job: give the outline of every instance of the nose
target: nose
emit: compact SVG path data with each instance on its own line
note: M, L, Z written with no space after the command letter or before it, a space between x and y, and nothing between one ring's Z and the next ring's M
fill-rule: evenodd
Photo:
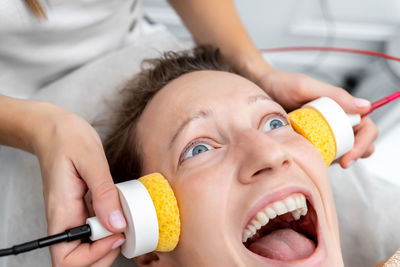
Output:
M288 152L281 141L264 133L254 130L249 130L242 134L238 141L236 149L236 153L238 153L239 167L238 173L239 181L244 184L252 183L259 179L259 177L271 176L275 175L292 164L292 160Z

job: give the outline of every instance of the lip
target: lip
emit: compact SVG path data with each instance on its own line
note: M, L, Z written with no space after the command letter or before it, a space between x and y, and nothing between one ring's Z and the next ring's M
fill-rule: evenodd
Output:
M252 257L256 258L257 261L261 261L277 267L284 266L299 266L310 267L319 266L324 261L327 256L325 242L320 226L320 222L317 211L315 207L315 203L314 199L309 191L304 188L300 187L286 187L286 188L279 190L264 196L252 207L246 218L245 222L242 227L242 232L259 210L271 203L285 199L288 196L295 193L300 193L304 194L306 198L314 208L317 216L317 235L318 245L314 252L309 257L302 259L294 261L285 261L275 260L264 257L252 252L244 246L242 242L242 246Z

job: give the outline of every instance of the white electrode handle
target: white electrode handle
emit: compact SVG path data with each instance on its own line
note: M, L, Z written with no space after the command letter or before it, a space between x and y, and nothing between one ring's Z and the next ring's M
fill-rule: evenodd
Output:
M121 249L122 254L127 258L132 258L155 250L158 244L159 232L157 216L155 208L151 197L145 186L139 180L130 180L122 183L116 184L119 192L119 196L124 215L127 222L127 226L124 232L126 240ZM91 227L91 234L90 239L93 241L112 235L99 221L96 216L86 219L86 223Z
M360 114L348 114L346 113L347 116L352 127L353 127L359 124L361 120L361 118Z
M98 217L91 217L86 220L86 224L90 224L89 225L91 229L91 233L90 240L95 241L111 235L114 233L110 232L104 227L103 226L97 218Z

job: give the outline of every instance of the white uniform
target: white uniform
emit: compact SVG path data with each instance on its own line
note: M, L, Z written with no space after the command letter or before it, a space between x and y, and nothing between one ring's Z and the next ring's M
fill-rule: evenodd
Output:
M142 18L142 0L57 0L41 1L48 19L40 20L36 19L33 14L27 7L23 0L0 0L0 93L15 97L28 98L40 88L82 65L108 52L119 48L134 40L135 36L139 35Z

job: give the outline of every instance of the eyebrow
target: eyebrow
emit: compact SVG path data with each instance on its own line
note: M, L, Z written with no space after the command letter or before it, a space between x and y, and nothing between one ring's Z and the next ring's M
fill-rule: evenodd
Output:
M211 110L199 110L182 122L172 138L169 144L169 148L171 148L172 144L174 143L178 136L187 125L193 121L199 119L203 118L201 119L207 118L211 116L212 112Z
M262 101L268 100L272 101L272 99L268 96L263 94L259 94L259 95L250 96L248 99L248 104L250 105L255 103L261 100Z
M184 128L190 123L195 120L208 118L212 115L212 111L210 110L199 110L189 117L182 122L173 136L170 141L169 145L169 149L170 149L177 138ZM272 101L272 100L269 96L262 94L257 95L249 96L247 104L250 105L254 104L259 101Z

